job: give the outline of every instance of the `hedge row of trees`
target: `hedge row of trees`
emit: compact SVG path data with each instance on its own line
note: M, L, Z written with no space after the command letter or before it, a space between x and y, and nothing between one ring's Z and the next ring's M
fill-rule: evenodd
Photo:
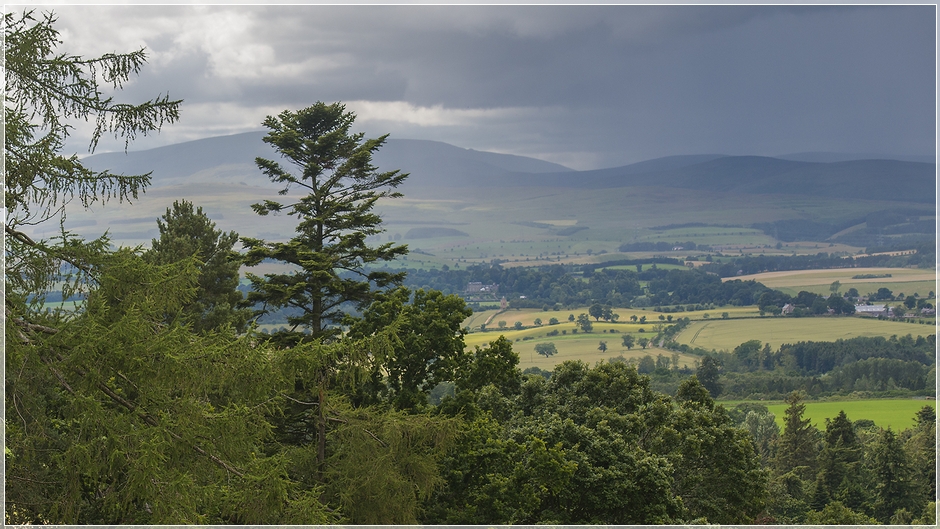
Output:
M935 351L936 335L912 337L908 335L901 337L861 337L830 342L802 342L782 345L776 350L758 340L748 340L731 351L708 351L667 340L666 347L686 353L702 355L702 365L712 366L707 376L699 370L699 378L715 397L778 399L793 391L802 391L814 397L837 394L846 395L856 392L931 395L936 374Z
M776 292L757 282L736 280L724 282L716 275L697 270L661 269L654 263L647 267L637 264L638 271L589 267L579 270L569 265L553 265L538 267L521 267L503 268L498 265L475 265L463 270L409 270L405 283L413 288L435 289L450 293L462 293L468 282L477 281L487 284L498 284L500 294L509 298L514 307L581 306L596 303L614 306L645 306L686 304L753 305L764 292ZM578 278L574 271L582 271L582 277ZM641 286L640 281L648 282L645 288Z
M701 268L706 271L715 273L722 277L730 277L774 271L840 268L856 268L879 267L932 266L936 248L935 243L921 242L912 245L895 248L871 248L868 252L915 249L916 253L898 256L884 255L873 255L861 257L848 257L822 252L815 255L794 255L790 256L770 255L754 255L734 257L717 262L704 264Z

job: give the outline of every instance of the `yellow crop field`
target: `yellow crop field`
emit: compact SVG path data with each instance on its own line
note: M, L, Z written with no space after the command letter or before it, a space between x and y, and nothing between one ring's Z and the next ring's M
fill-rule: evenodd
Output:
M921 335L925 336L936 333L935 326L860 317L823 317L801 318L777 317L699 321L693 322L677 336L677 342L709 349L730 351L745 341L756 339L770 344L772 348L777 348L784 343L795 343L801 341L830 341L858 337Z
M687 317L691 320L721 319L723 313L728 313L728 318L759 318L759 309L755 306L726 306L707 310L661 313L649 309L629 308L613 308L613 313L620 314L617 323L596 322L591 318L595 326L611 326L624 332L637 332L629 330L623 325L639 325L632 322L631 316L637 316L637 321L644 316L647 320L644 326L649 332L655 324L662 323L658 316L671 316L675 319ZM551 318L557 318L560 324L575 326L568 321L569 315L577 316L582 313L588 313L588 307L578 307L580 308L544 311L540 309L509 309L502 311L496 309L476 312L461 325L473 331L479 331L480 325L488 321L487 330L498 330L498 321L506 321L506 330L511 330L516 321L521 322L524 327L534 327L536 317L542 321L542 327L546 327Z
M659 353L671 359L672 351L650 346L646 349L641 349L638 345L629 350L622 345L622 336L626 333L631 333L636 338L646 337L651 339L655 336L650 325L628 324L607 324L601 323L595 324L593 332L573 334L574 324L567 323L530 329L480 332L468 334L464 340L468 348L472 350L475 346L483 347L502 336L513 342L513 349L520 357L520 369L534 366L551 371L555 365L568 360L579 360L591 365L623 355L627 360L634 358L638 359L648 354L655 358ZM555 344L558 354L547 358L535 353L535 344L550 342ZM681 354L679 360L679 367L685 365L693 369L697 357L689 355ZM598 348L601 341L606 341L608 349L602 353ZM547 333L558 329L559 335L549 337ZM644 328L646 332L640 333L639 328ZM563 330L568 332L563 335L559 333ZM613 328L620 332L609 332Z
M927 296L930 291L936 292L936 270L928 269L886 268L845 268L838 269L801 270L770 272L726 278L725 281L736 279L757 281L769 287L794 295L801 290L827 295L829 294L829 286L835 281L840 281L840 291L844 292L850 288L856 288L862 296L886 286L896 294L902 293L911 294L917 293L922 296ZM861 279L851 279L854 275L888 275L892 277L884 277Z

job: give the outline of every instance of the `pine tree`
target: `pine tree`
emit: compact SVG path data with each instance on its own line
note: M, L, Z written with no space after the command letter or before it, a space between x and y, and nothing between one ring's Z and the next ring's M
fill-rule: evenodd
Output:
M799 393L793 392L785 399L789 407L785 410L784 429L779 441L775 465L777 474L782 475L793 471L803 479L809 478L815 474L816 447L818 432L812 425L810 419L802 419L805 408L802 397Z
M915 510L920 513L923 503L916 493L913 472L910 462L901 442L891 429L881 431L873 446L868 459L868 464L874 479L873 485L874 495L874 517L883 523L888 523L896 512L901 509Z
M823 483L829 497L836 497L841 493L840 488L847 478L851 481L858 479L857 470L857 464L861 456L861 450L852 423L847 417L844 411L840 411L835 418L826 420L827 426L824 436L825 444L818 457L819 476Z
M306 194L289 203L266 200L251 207L257 214L284 213L298 218L297 234L286 243L269 243L259 239L243 238L247 250L246 262L250 267L268 259L292 265L297 269L292 273L258 275L248 274L253 286L247 302L262 304L261 313L277 308L291 307L301 314L287 317L291 329L276 336L283 344L334 337L340 332L336 326L346 317L342 305L352 303L363 309L374 299L374 287L383 288L400 283L405 274L365 270L368 264L392 260L407 253L407 246L388 243L373 248L366 244L366 238L380 233L381 218L372 211L378 199L400 197L401 193L393 192L408 176L398 171L380 172L371 164L372 156L384 143L387 136L363 141L363 134L349 132L356 116L339 103L329 105L319 102L296 112L285 111L276 117L269 116L263 123L270 131L263 139L296 168L292 173L276 161L258 158L256 164L273 182L284 186L280 193L286 196L295 187Z
M234 232L225 233L216 229L214 224L199 206L196 210L190 201L176 201L157 222L160 233L160 239L153 239L151 249L143 255L150 261L159 264L168 264L194 256L199 262L198 288L194 299L182 307L186 319L198 333L230 326L238 332L244 332L251 310L237 308L244 296L238 291L240 258L232 249L238 240L238 234Z

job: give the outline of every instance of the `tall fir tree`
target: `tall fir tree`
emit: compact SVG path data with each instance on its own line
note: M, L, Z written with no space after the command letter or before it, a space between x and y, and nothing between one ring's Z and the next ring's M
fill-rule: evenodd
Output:
M198 288L194 299L183 305L183 313L186 320L198 333L230 326L238 332L244 332L251 314L250 309L237 307L243 300L243 294L238 291L240 258L233 248L238 239L238 234L233 231L228 233L215 229L215 223L210 220L200 207L195 208L191 201L176 201L157 222L160 234L159 239L153 239L151 249L144 254L145 258L157 264L169 264L195 256L199 264Z
M827 493L830 498L835 498L846 493L840 489L844 483L858 480L857 466L861 456L861 447L858 442L852 423L848 418L844 411L840 410L839 414L833 419L826 419L826 430L824 434L824 445L818 456L818 462L819 476Z
M880 432L871 449L867 462L873 478L872 484L874 495L874 517L883 523L888 523L899 510L903 509L920 513L926 500L917 494L913 468L901 441L890 428Z
M264 138L296 171L288 171L280 162L261 158L255 159L259 169L275 183L284 185L279 194L286 195L295 187L305 194L288 203L266 200L251 207L261 216L284 212L299 219L295 235L285 244L244 237L243 242L247 249L246 264L255 265L264 260L272 260L291 265L297 270L291 273L267 274L263 277L248 274L254 289L248 296L248 303L262 305L262 313L274 308L291 308L299 313L287 317L290 329L276 336L282 343L291 344L304 340L332 338L340 332L337 326L344 318L343 303L353 303L362 309L374 299L375 290L402 283L405 274L366 270L366 265L391 260L407 253L407 246L391 243L371 247L365 239L381 232L381 218L373 210L378 199L400 197L400 193L394 191L408 175L397 170L382 172L372 165L372 156L385 142L387 135L363 141L364 134L349 132L356 116L339 103L329 104L318 103L295 112L285 111L275 117L269 116L263 123L270 131Z
M811 479L815 474L815 463L817 455L817 440L819 433L812 425L810 420L803 418L805 407L802 395L797 392L790 393L786 400L788 407L785 411L784 430L780 437L776 457L775 466L778 476L793 471L802 479Z

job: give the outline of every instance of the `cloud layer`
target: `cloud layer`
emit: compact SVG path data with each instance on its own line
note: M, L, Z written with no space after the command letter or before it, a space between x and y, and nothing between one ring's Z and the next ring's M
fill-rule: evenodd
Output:
M163 92L185 100L181 122L131 147L140 149L197 138L259 129L264 116L322 101L342 101L359 116L357 125L368 134L438 140L469 148L534 156L580 169L615 166L665 155L707 153L772 155L808 151L933 154L935 143L936 34L934 6L830 6L826 7L738 6L57 6L64 52L92 55L147 47L150 64L121 97L139 101ZM77 130L73 149L83 153L87 142ZM122 144L102 144L101 149L120 149Z

